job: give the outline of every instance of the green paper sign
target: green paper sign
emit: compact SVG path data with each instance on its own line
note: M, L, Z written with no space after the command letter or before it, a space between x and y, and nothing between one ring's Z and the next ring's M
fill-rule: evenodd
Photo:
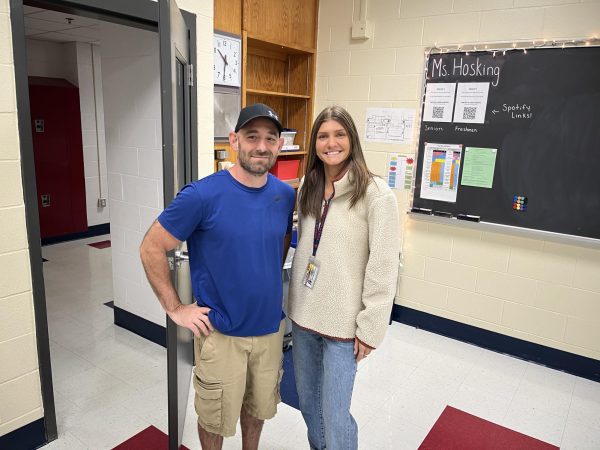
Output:
M485 188L492 188L495 165L496 159L497 149L472 147L465 147L465 153L461 181L461 185L471 186Z

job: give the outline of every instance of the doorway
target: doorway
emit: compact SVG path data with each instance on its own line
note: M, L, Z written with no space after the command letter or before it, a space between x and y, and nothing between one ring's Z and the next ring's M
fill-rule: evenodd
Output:
M45 237L56 238L59 224L57 219L68 215L61 208L53 221L45 220L45 213L72 201L61 194L73 194L74 189L51 189L63 187L65 176L79 179L84 188L86 223L93 227L108 224L111 234L42 247L50 346L58 431L89 446L115 446L150 424L167 432L166 405L166 355L164 349L114 325L114 311L127 311L135 315L145 305L145 319L164 324L164 316L145 283L137 255L137 248L145 230L163 207L160 101L159 45L157 33L62 12L24 6L33 140L38 196L50 199L47 205L38 204L42 242ZM79 155L82 164L78 167L69 166L62 150L69 150L69 133L57 126L65 123L63 110L58 110L57 101L64 98L64 92L78 92L76 105L81 125ZM40 120L46 125L41 132L34 127ZM88 425L93 422L99 432L92 433ZM51 136L50 145L44 145L43 136ZM45 89L41 91L38 80L43 80ZM64 174L57 171L62 168L69 170Z
M82 94L82 85L90 81L82 70L84 54L91 56L92 95L81 95L88 224L91 211L105 214L111 227L111 234L92 239L92 241L110 241L111 248L89 247L90 241L75 241L41 249L40 254L48 256L45 268L33 267L37 264L32 256L32 276L47 440L56 438L55 398L60 433L61 427L82 443L87 438L85 420L79 420L77 429L68 418L87 414L108 440L121 438L105 431L116 423L126 422L132 411L124 406L121 421L116 413L117 404L106 400L112 394L121 404L143 404L143 398L158 397L144 390L152 388L166 392L164 349L114 325L112 311L105 303L113 299L113 305L147 321L148 311L157 306L154 321L164 324L164 316L150 289L144 284L137 248L145 230L163 207L164 185L174 186L169 176L163 181L163 151L162 135L158 8L147 4L152 2L132 2L124 6L107 1L106 12L89 7L90 2L37 2L20 10L26 26L19 31L28 37L27 50L19 49L13 20L13 33L20 125L33 119L28 108L22 108L24 81L28 75L23 69L36 64L21 60L16 55L32 54L30 46L70 47L77 59L62 66L75 71L80 78L76 79ZM35 216L38 194L34 185L24 186L28 216ZM91 414L95 400L111 405L106 426L97 426L101 411ZM29 226L29 245L35 255L41 229ZM24 180L35 179L35 166L23 158ZM166 416L155 424L166 432ZM95 121L85 115L86 107L91 106ZM21 128L23 146L28 147L27 137ZM18 2L11 6L11 16L18 10ZM187 165L197 176L197 166L193 163ZM132 13L131 3L140 6L139 11ZM160 408L149 406L142 410L159 411ZM85 126L94 122L95 131ZM155 423L150 417L145 420L151 424ZM86 391L86 386L97 391ZM166 411L166 400L161 403Z

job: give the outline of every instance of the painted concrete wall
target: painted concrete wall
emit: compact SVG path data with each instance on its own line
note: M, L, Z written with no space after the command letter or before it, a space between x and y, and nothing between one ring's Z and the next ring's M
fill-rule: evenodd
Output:
M103 97L105 112L106 138L112 251L114 302L117 307L164 326L165 316L146 279L139 256L139 246L146 230L163 208L162 139L161 124L159 49L158 33L103 22L100 27L101 41Z
M0 357L3 362L0 366L0 436L10 432L43 417L35 331L31 278L21 174L21 168L17 116L11 29L9 14L8 0L0 0L0 83L3 87L0 91L0 174L0 258Z
M600 360L600 251L592 249L502 234L469 230L457 226L430 224L403 216L402 226L404 262L396 300L397 304L507 335ZM373 36L365 41L351 41L351 23L358 15L358 0L329 0L320 2L317 71L316 113L329 104L341 104L351 112L363 135L367 107L391 107L420 109L419 101L423 76L424 49L429 46L521 40L568 39L600 37L600 2L581 2L565 0L369 0L366 15L373 28ZM369 167L378 174L385 175L388 152L398 152L413 155L417 145L391 145L363 142ZM401 212L410 208L408 191L397 191Z
M98 206L98 198L108 198L108 190L104 114L101 61L99 45L78 42L73 44L76 52L78 85L80 90L80 104L84 159L84 167L88 226L104 224L109 222L109 206L105 207Z

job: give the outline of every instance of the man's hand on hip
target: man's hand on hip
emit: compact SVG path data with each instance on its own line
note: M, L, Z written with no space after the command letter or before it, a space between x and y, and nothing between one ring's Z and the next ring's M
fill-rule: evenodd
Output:
M214 330L212 325L209 320L208 315L210 308L204 307L199 307L196 303L185 305L181 304L171 312L168 313L169 317L178 325L190 329L196 337L200 337L200 332L207 336Z

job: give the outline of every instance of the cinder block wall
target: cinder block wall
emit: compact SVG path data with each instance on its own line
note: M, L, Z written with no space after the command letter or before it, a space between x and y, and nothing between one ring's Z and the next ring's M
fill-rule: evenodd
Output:
M0 437L38 419L43 416L34 323L33 302L21 172L12 44L8 0L0 0L0 95L0 278L0 362Z
M402 228L404 262L396 300L397 304L507 335L600 360L600 250L494 233L476 231L413 220L403 215ZM324 0L320 2L315 116L326 104L341 104L351 112L363 137L366 107L420 108L419 101L423 76L424 49L435 44L439 46L469 43L502 42L600 37L600 1L537 0L369 0L366 15L373 28L372 37L364 42L351 40L351 21L358 16L358 0ZM363 142L369 167L378 174L385 175L388 151L414 154L416 146ZM397 191L401 212L409 208L409 197L407 191Z

